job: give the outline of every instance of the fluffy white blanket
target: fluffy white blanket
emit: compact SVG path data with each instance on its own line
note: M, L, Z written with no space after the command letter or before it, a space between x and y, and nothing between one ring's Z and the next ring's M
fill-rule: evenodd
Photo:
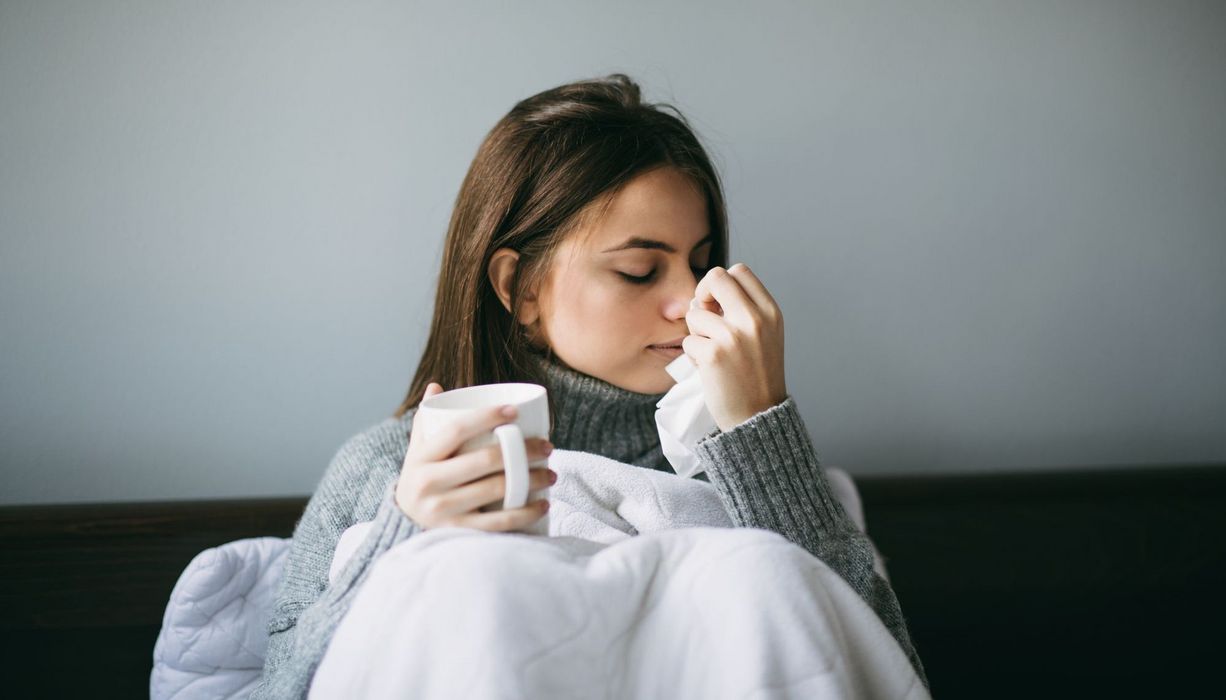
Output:
M556 538L575 538L608 544L636 535L690 527L731 527L732 523L722 506L714 487L706 482L622 463L596 454L558 449L549 456L549 467L560 474L558 482L549 489L549 536ZM833 494L860 530L865 532L865 520L858 492L849 474L839 468L823 467ZM339 539L330 568L329 581L333 581L368 532L372 523L364 522L348 528ZM889 579L883 559L874 547L874 568L884 578Z
M901 649L866 603L827 565L773 531L732 527L710 484L626 465L595 455L559 450L549 460L560 476L551 493L550 537L443 527L416 535L380 556L336 632L312 683L311 698L563 697L568 698L670 697L679 698L929 698ZM338 545L336 571L365 532L357 525Z

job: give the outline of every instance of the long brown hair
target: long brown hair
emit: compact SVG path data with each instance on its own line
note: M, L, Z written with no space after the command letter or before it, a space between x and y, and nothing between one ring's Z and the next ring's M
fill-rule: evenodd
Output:
M541 380L526 352L552 352L537 341L535 330L520 323L520 300L525 291L539 289L558 244L571 232L603 216L616 193L634 177L656 167L671 166L692 178L707 199L712 244L710 265L727 266L728 241L726 209L720 179L685 117L672 105L641 102L640 87L623 73L566 84L521 100L492 129L482 143L461 185L447 232L429 337L408 393L394 415L399 418L419 403L429 382L438 382L447 390L486 383ZM494 252L506 246L519 253L512 283L510 312L502 305L489 278L488 267Z

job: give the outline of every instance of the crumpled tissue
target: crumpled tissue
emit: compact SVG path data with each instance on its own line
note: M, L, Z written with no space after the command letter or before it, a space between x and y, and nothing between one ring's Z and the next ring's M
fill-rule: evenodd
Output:
M683 353L664 368L677 382L657 403L655 417L663 454L680 477L690 477L704 470L693 449L699 440L712 431L717 425L706 406L701 379L696 367L688 355Z

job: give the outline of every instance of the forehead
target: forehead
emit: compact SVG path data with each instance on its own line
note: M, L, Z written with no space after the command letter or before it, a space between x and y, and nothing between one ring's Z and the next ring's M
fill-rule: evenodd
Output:
M615 247L632 237L652 239L667 243L679 251L688 253L695 244L710 233L706 197L693 179L674 168L661 167L635 177L613 196L603 217L592 219L578 231L579 235L572 237L577 248L600 255L607 249Z

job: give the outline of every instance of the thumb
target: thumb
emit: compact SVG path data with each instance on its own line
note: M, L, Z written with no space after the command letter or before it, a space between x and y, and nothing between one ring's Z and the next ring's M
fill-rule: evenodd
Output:
M442 386L435 382L430 382L427 387L425 391L425 396L432 396L443 392Z

